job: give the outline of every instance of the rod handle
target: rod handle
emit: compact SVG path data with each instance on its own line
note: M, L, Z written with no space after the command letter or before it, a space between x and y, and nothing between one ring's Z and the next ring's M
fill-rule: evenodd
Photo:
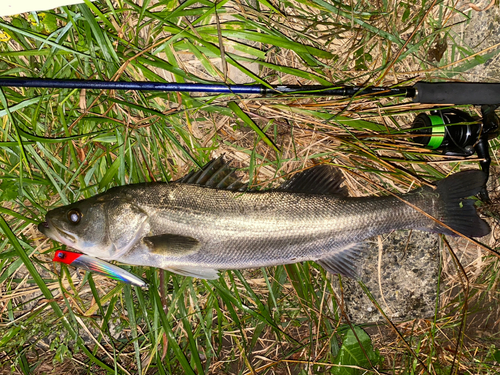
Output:
M431 83L429 82L419 82L413 86L417 92L414 98L414 102L425 104L449 104L460 105L464 104L475 105L489 105L500 104L500 83L472 83L450 82Z

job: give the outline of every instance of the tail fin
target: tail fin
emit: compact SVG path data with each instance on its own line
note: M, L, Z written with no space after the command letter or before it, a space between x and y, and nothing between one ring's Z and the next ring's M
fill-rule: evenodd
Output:
M478 216L474 204L474 200L467 198L477 194L485 187L486 179L486 174L479 170L470 170L456 173L438 182L436 191L443 202L444 208L442 222L457 231L468 237L481 237L490 233L490 228L488 224ZM456 234L442 227L435 228L438 232L455 236Z

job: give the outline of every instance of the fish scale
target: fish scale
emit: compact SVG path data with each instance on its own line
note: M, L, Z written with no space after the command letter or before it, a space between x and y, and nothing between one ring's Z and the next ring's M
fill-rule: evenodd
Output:
M485 177L481 171L460 172L439 182L436 189L426 187L398 196L352 198L346 195L345 189L341 187L341 172L328 165L319 165L296 175L275 190L236 192L243 184L231 176L235 189L219 189L203 185L217 186L215 175L220 174L222 179L233 173L221 159L216 159L199 172L173 183L155 183L121 186L91 198L49 212L40 230L50 237L89 255L106 260L116 260L122 263L163 268L180 274L204 278L217 278L219 270L251 268L294 263L306 260L316 261L331 272L356 277L356 262L364 253L364 241L373 236L401 229L419 229L448 234L455 234L412 207L417 207L454 229L468 236L482 236L490 232L490 228L477 214L472 200L466 198L477 193L484 187ZM79 223L70 223L70 213L81 212ZM103 227L106 235L96 235Z

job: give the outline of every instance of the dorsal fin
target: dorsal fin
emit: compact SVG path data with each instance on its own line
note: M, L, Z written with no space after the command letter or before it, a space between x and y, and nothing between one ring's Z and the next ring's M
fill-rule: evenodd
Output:
M285 182L275 190L302 193L328 195L347 196L347 189L341 186L344 180L342 174L339 169L327 164L321 164L296 174L289 180Z
M194 172L192 171L180 179L175 181L177 183L191 184L219 189L222 189L234 191L245 191L247 187L247 184L243 184L240 179L236 174L236 170L229 165L224 159L222 155L219 158L211 160L198 171Z

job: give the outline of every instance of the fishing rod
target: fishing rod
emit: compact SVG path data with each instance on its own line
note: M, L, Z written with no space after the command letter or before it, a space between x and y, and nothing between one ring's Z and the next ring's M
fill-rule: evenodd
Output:
M250 84L246 85L240 84L233 85L219 84L183 83L168 83L139 81L135 82L87 80L40 79L30 78L0 78L0 87L28 87L107 90L123 90L206 93L215 94L255 94L263 96L276 95L334 96L351 97L361 95L383 97L397 96L401 97L412 98L414 102L423 104L486 105L500 104L500 83L450 82L418 82L414 86L392 87L368 86L354 86L332 85L328 86L314 85L274 85Z
M264 96L288 96L292 95L309 96L340 96L344 97L365 96L388 97L395 96L412 98L414 103L429 104L470 105L481 105L482 118L474 118L462 111L456 109L434 110L429 114L423 113L417 116L412 126L416 142L428 148L439 151L446 155L467 157L477 153L483 170L488 176L491 160L488 141L498 136L500 121L494 110L500 105L500 83L456 82L419 82L412 86L392 87L369 86L317 85L265 85L259 84L237 85L190 83L168 83L139 81L135 82L90 80L76 80L0 77L0 87L27 87L50 88L149 91L206 93L213 94L254 94Z

